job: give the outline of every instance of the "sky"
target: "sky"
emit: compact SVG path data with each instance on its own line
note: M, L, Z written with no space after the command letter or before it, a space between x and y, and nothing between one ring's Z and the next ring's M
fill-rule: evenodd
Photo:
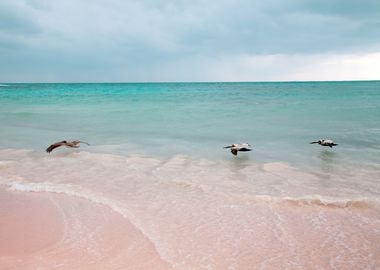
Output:
M194 0L190 1L174 0L0 0L0 82L151 82L256 81L380 80L380 0Z

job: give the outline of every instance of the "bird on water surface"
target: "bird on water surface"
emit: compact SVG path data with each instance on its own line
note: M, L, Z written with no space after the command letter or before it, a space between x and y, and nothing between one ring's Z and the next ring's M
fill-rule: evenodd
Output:
M68 148L79 148L79 145L77 144L83 143L89 145L91 145L86 142L81 141L77 140L71 141L65 141L65 140L53 144L49 146L46 150L46 152L51 153L54 149L59 147L64 146Z
M335 143L331 140L319 139L321 140L310 142L310 144L315 144L317 143L321 145L322 146L329 146L331 149L334 145L335 146L339 145Z
M238 151L245 152L250 151L252 150L251 146L247 143L241 143L239 144L234 144L227 146L223 147L226 148L230 148L233 155L237 156L238 152Z

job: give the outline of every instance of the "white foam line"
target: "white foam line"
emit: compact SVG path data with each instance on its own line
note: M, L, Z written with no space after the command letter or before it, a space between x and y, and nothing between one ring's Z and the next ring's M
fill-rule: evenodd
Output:
M380 203L380 201L376 199L364 198L356 198L348 199L338 198L322 197L319 195L313 195L298 197L288 197L290 196L281 197L265 195L243 194L230 193L222 192L214 192L221 196L232 195L234 198L244 200L260 201L270 203L280 204L285 202L293 203L298 205L302 205L328 207L345 208L367 206L374 205Z

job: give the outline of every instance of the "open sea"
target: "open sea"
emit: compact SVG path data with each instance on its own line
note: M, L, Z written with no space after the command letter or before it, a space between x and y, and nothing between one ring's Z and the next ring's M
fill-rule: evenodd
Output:
M184 83L90 83L58 84L0 84L0 269L280 269L380 269L380 81L357 81L351 82ZM77 139L90 143L77 149L57 148L49 155L44 150L54 142ZM224 146L248 141L254 150L234 156ZM333 148L308 143L320 139L331 139L340 145Z

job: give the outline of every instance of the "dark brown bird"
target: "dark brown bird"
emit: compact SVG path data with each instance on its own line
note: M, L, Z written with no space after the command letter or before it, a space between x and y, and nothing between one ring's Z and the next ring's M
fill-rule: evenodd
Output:
M251 146L247 143L242 143L238 144L233 144L229 146L225 146L224 148L230 148L232 154L236 156L237 156L238 152L238 151L245 152L250 151L252 150Z
M54 149L59 147L64 146L68 148L79 148L79 145L77 144L83 143L89 145L91 145L86 142L76 140L74 141L63 141L55 143L49 146L46 150L46 152L51 153Z

